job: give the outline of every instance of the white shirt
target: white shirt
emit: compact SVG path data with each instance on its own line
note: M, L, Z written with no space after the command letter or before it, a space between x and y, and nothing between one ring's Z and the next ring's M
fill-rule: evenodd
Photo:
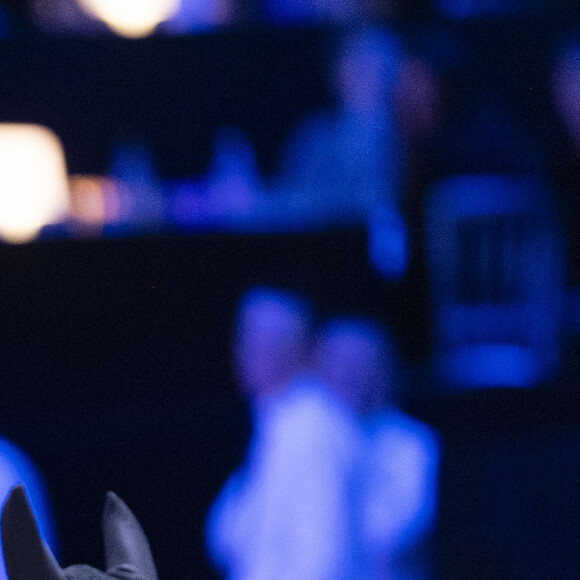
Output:
M367 422L368 442L360 486L362 560L365 564L364 580L399 577L393 565L397 556L410 547L433 525L436 511L437 475L439 453L436 435L431 429L398 411L387 410L374 414Z
M226 577L234 580L349 580L361 577L358 571L356 477L364 443L364 434L355 415L332 395L314 381L304 381L289 387L283 394L273 399L258 412L254 439L251 445L246 465L230 478L211 510L207 525L208 550L215 563L226 572Z
M256 431L244 466L231 476L211 509L207 524L207 546L210 557L230 580L375 580L398 577L393 562L397 555L411 546L432 524L435 512L438 454L436 437L429 428L397 411L378 412L365 422L365 431L359 417L321 385L313 381L302 381L261 405L256 414Z

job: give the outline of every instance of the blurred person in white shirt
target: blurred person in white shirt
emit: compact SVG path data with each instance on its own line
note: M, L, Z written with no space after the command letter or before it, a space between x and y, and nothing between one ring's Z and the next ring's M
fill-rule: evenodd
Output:
M238 314L234 342L234 362L240 388L252 407L254 415L254 431L245 462L229 479L211 509L207 523L207 546L210 557L218 569L229 579L315 580L357 578L353 522L349 506L353 497L353 475L363 447L363 433L355 413L317 379L307 372L310 349L309 309L301 299L269 289L252 290L242 300Z
M355 494L357 505L356 519L357 578L372 579L423 579L429 576L429 564L422 553L412 554L413 549L431 529L434 523L436 503L438 454L437 437L431 429L405 414L396 405L400 387L398 358L391 338L387 330L376 321L366 318L339 318L329 322L321 332L318 366L321 380L357 414L364 428L366 440L357 468Z

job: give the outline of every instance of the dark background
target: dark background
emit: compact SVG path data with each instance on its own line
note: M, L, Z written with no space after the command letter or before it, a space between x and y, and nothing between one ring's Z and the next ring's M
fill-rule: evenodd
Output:
M290 285L310 293L323 313L360 312L375 315L393 327L408 368L405 409L439 429L444 446L440 490L440 519L435 539L437 567L442 578L576 578L580 569L580 425L575 338L567 338L562 376L555 384L524 392L489 392L455 395L440 392L427 370L428 321L427 286L417 278L395 286L383 280L367 265L365 232L277 237L212 235L190 236L169 232L165 236L103 240L43 240L23 246L0 246L0 356L1 366L0 421L2 433L30 453L46 477L60 530L62 562L102 563L99 516L106 489L116 490L139 516L150 539L162 578L210 578L203 550L203 515L225 478L240 459L250 431L245 409L236 395L229 368L230 327L236 299L247 284L260 281ZM250 134L264 172L272 169L276 152L295 119L307 110L330 101L317 65L325 45L325 31L243 32L184 38L153 38L137 42L111 38L47 38L23 29L15 38L0 45L0 121L40 122L54 129L64 142L70 173L105 172L111 146L117 139L136 136L150 140L164 178L182 178L203 172L208 162L211 133L224 123L240 126ZM462 88L466 94L488 84L504 89L519 109L525 124L541 139L549 105L544 85L550 42L563 23L549 18L512 29L511 25L468 25L452 31L472 66L462 71ZM403 32L420 45L425 32L421 23L409 23Z

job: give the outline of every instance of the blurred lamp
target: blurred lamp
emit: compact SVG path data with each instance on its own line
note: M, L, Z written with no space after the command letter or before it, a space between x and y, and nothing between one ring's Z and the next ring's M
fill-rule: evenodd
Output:
M146 36L152 33L158 25L173 16L179 8L180 0L77 0L82 8L92 15L106 23L114 32L122 36L137 38Z
M0 124L0 237L9 242L20 243L33 239L43 226L59 221L66 214L68 202L67 172L63 148L59 139L53 132L43 126L28 124Z

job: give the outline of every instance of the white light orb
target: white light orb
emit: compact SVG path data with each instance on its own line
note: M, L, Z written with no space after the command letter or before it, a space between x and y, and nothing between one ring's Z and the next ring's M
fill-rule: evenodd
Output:
M0 123L0 237L11 243L23 243L35 238L43 226L59 221L66 215L68 204L68 188L66 164L62 144L56 135L48 129L39 125Z
M112 31L119 35L134 38L144 37L152 33L158 25L172 17L179 10L180 0L78 0L80 6L90 14L106 23Z

